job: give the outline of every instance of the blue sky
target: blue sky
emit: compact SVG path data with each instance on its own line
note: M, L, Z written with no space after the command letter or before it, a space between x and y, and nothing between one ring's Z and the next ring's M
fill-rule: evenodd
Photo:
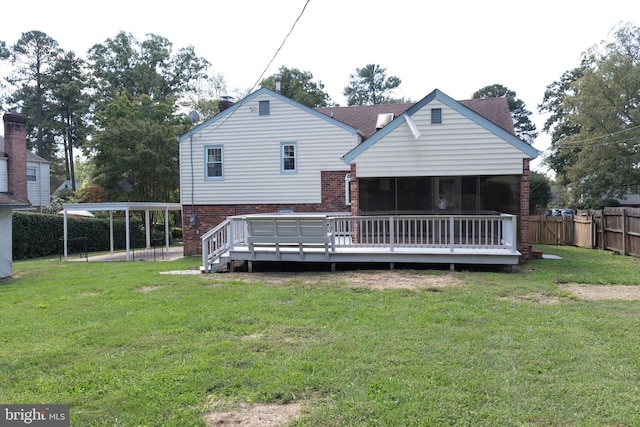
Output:
M387 74L401 77L402 83L395 96L418 100L437 88L455 99L469 99L477 89L497 82L515 91L533 113L532 119L540 130L545 118L537 114L537 106L542 100L546 86L559 78L562 73L578 65L581 53L607 37L610 30L621 21L640 26L640 2L627 0L610 0L604 3L590 0L548 0L526 1L502 0L449 0L440 2L419 0L311 0L293 32L264 76L272 75L281 65L312 72L316 81L322 81L333 101L346 105L342 92L355 70L373 62L387 69ZM40 30L57 40L61 48L74 51L81 56L93 45L124 31L142 41L149 32L170 39L176 49L190 45L194 46L196 53L212 63L211 71L224 75L229 90L251 88L260 76L308 0L192 0L180 3L136 0L23 0L3 3L0 39L10 45L14 44L24 31ZM533 145L541 151L549 146L549 135L541 134ZM537 160L532 168L541 169ZM6 65L0 68L0 75L6 70Z

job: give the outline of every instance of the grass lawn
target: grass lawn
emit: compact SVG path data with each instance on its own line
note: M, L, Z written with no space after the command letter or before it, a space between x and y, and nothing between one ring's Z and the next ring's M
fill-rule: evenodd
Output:
M440 281L460 282L464 285L383 290L348 285L339 271L333 280L311 283L291 277L280 284L266 284L259 274L161 275L161 271L186 269L198 265L198 257L168 262L91 263L44 259L14 262L15 278L0 281L0 403L69 403L72 426L205 426L204 415L214 410L223 411L241 404L305 402L302 414L291 425L336 426L379 425L436 425L627 426L640 424L640 300L583 300L562 289L559 284L640 285L640 260L606 252L568 247L540 247L546 253L559 255L562 260L533 260L515 273L480 271L457 272L420 270L408 271L418 281L439 276Z

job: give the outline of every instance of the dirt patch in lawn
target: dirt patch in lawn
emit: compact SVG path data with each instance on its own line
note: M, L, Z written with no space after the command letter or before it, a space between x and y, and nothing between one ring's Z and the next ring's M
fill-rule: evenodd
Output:
M350 287L363 287L377 290L396 289L409 289L413 290L430 288L462 287L466 285L453 274L425 274L418 271L403 271L399 270L389 271L373 270L369 271L327 272L289 272L225 273L225 278L233 281L252 282L258 282L270 285L283 285L292 284L309 285L338 284Z
M136 289L136 291L144 293L147 293L161 289L165 286L161 285L145 285L147 286L143 286Z
M563 284L558 287L580 299L587 300L613 299L628 300L640 300L640 286L616 285L596 285L574 284Z
M304 405L300 403L290 403L292 404L280 405L275 404L269 405L252 405L242 404L233 410L226 412L213 412L206 415L205 420L207 426L234 426L257 427L273 427L282 426L300 416L302 410Z
M517 296L511 296L502 298L500 299L519 302L531 302L541 304L558 304L560 301L560 297L556 296L539 293L533 293L525 295Z

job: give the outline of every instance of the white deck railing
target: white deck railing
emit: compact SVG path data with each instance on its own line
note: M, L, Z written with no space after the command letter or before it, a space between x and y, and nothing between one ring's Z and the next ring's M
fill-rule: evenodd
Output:
M410 216L406 215L396 216L329 216L330 225L329 229L332 239L332 250L354 248L386 248L391 252L405 248L440 248L452 252L458 249L505 249L515 253L517 249L517 219L515 215L498 214L494 215L422 215ZM203 266L206 272L211 271L212 264L223 254L237 246L248 246L248 238L246 216L231 217L201 237ZM293 215L287 214L289 220Z

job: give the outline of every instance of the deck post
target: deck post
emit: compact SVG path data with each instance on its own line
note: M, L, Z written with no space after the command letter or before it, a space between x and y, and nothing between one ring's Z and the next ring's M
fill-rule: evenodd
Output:
M454 253L455 240L454 235L455 237L455 229L454 218L453 216L449 216L449 238L450 252Z
M395 230L394 217L390 215L389 220L389 238L390 252L394 252Z

